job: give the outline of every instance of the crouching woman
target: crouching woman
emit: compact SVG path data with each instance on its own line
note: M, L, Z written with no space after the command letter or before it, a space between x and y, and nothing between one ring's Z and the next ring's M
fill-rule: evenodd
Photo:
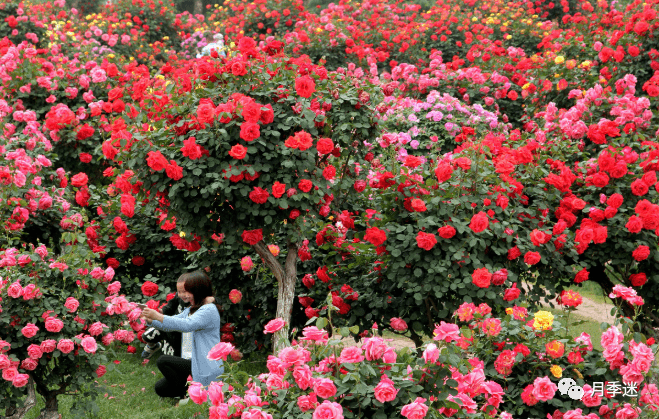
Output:
M194 381L207 386L224 372L223 362L209 360L206 355L214 346L220 342L220 317L218 307L212 303L203 304L207 297L213 296L211 280L204 272L198 271L181 275L184 280L184 292L179 294L180 299L191 305L178 315L168 316L156 311L147 308L143 310L142 315L149 325L164 331L178 331L182 333L181 344L181 357L163 355L157 360L157 365L164 377L155 384L155 392L162 397L176 397L185 398L187 391L187 378L191 374Z

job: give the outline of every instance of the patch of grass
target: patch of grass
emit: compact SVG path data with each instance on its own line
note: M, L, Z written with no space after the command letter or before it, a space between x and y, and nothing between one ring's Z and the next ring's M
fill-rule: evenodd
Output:
M92 418L115 419L175 419L208 418L208 407L203 407L192 402L176 407L178 399L162 399L154 392L154 384L163 377L156 365L157 355L152 358L146 365L142 365L142 358L137 354L130 354L123 352L116 354L116 359L120 363L114 364L114 368L99 379L99 383L105 388L96 402L99 408L98 413L89 412L88 417ZM249 374L258 374L267 371L263 357L253 356L241 363L241 370ZM62 419L67 419L75 417L70 413L73 402L73 396L59 396L59 411L62 415ZM36 407L31 410L25 418L29 419L35 419L44 405L44 400L40 397Z
M602 333L599 323L589 318L571 313L569 317L568 334L574 337L578 336L583 332L589 334L594 348L601 351L603 349L600 342ZM565 311L558 309L546 308L555 316L555 320L559 321L561 324L565 325L566 320Z
M593 281L585 281L584 283L572 285L569 289L579 292L582 296L587 298L597 303L613 304L612 300L606 294L599 284Z

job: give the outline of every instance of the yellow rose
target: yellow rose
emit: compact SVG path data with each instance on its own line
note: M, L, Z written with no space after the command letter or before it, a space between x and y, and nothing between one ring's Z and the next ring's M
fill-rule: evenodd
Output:
M566 59L562 56L557 56L554 61L556 65L557 64L562 64L565 60Z
M554 319L553 314L547 311L542 311L542 310L535 313L534 317L533 328L541 330L547 330L552 327Z
M185 236L185 232L181 231L179 234L180 237L184 238Z
M552 365L552 368L551 366L550 370L553 376L557 378L561 378L562 376L562 368L558 365Z

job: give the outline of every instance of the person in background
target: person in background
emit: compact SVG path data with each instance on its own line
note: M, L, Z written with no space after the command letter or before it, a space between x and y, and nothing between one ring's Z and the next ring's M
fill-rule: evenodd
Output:
M182 333L181 340L181 356L162 355L158 358L157 365L164 377L155 384L155 391L161 397L174 397L185 398L187 391L187 377L191 374L194 381L207 386L225 371L222 361L212 361L207 358L208 353L220 340L220 309L206 298L214 296L210 278L203 271L196 271L181 276L178 281L184 284L177 294L183 302L191 305L175 316L170 316L148 308L143 309L141 316L147 323L161 331L177 331Z
M217 51L218 56L226 57L226 54L224 50L225 47L223 39L223 34L217 33L212 36L212 41L202 48L201 52L197 54L196 58L200 58L203 56L210 56L213 50Z

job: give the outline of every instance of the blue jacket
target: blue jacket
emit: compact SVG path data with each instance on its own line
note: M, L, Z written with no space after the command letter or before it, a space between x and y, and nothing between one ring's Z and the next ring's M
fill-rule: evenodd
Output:
M208 353L216 344L220 342L220 316L216 306L213 304L205 304L198 309L195 313L188 317L191 308L189 307L179 314L172 316L165 315L162 323L156 320L151 321L152 326L164 331L178 331L183 333L192 332L193 346L193 350L191 363L193 380L207 386L224 372L223 363L221 360L217 361L212 361L207 358Z

